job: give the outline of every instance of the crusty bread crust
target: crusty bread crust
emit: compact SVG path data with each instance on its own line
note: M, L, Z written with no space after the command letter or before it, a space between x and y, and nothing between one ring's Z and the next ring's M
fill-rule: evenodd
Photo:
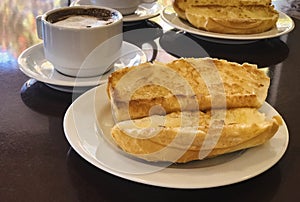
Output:
M215 125L209 125L212 116L210 112L195 114L195 112L184 113L178 112L172 113L162 117L156 115L140 119L133 120L135 127L132 127L129 121L120 122L112 128L112 136L117 145L122 149L128 153L143 159L150 161L168 161L172 162L183 163L195 160L214 157L219 155L236 151L260 145L264 143L274 136L282 122L281 118L277 116L270 119L266 119L263 114L256 109L252 108L238 108L227 110L220 136L216 143L210 148L206 146L206 150L202 150L204 146L204 141L211 142L215 141L216 134L208 136L208 128ZM181 121L187 119L187 120L194 119L196 115L200 118L191 124L194 126L180 128ZM173 142L179 135L178 144ZM200 156L200 151L208 154ZM217 110L215 113L224 113ZM153 130L158 133L153 135ZM166 120L161 123L161 119ZM148 126L152 123L154 125Z
M173 8L176 13L177 13L178 17L185 20L187 19L185 13L186 8L187 4L184 3L183 5L178 4L176 0L175 0L172 5L173 5Z
M180 111L208 110L212 108L227 108L250 107L258 108L263 104L266 97L270 81L269 77L263 72L257 69L257 66L249 63L240 64L223 60L208 58L201 58L197 59L191 58L181 58L167 64L157 63L146 63L134 67L121 69L111 74L108 80L107 92L111 101L115 120L119 121L144 117L149 115L151 110L151 114L162 114ZM157 77L162 76L165 82L160 85L146 85L142 83L137 89L130 88L129 83L135 79L141 81L155 81L154 74L158 74ZM125 82L123 80L128 76L130 72L137 72L137 76ZM213 87L219 90L213 97L209 84L215 82ZM160 106L164 110L153 110L153 106ZM186 83L186 87L178 82L182 80ZM191 88L191 93L186 92L186 88ZM159 75L165 71L167 76ZM173 71L173 77L168 71ZM124 99L129 94L130 98ZM191 104L196 101L196 104Z

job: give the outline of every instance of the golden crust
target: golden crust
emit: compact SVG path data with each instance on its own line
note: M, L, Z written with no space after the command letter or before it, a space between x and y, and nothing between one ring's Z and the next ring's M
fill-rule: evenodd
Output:
M194 114L196 112L186 113L172 113L162 117L165 122L161 122L161 116L153 116L135 120L134 123L139 127L135 129L128 125L128 121L121 122L115 125L112 130L112 136L118 146L126 152L149 161L167 161L183 163L195 160L199 160L199 151L209 152L202 158L208 158L260 145L264 143L274 136L282 122L280 117L274 117L268 120L257 109L251 108L239 108L226 111L225 121L219 138L216 144L208 150L201 150L205 137L208 142L213 141L214 135L208 136L208 130L211 117L210 112ZM199 123L193 123L192 129L182 133L177 145L172 142L179 133L182 119L191 118L193 116L199 116ZM148 127L150 122L160 122L156 125ZM158 131L157 134L150 137L146 137L152 135L150 131ZM179 151L178 156L174 156L174 150ZM189 139L191 134L195 134L194 139ZM139 134L139 137L134 137L133 134ZM164 153L160 153L162 150Z
M179 6L175 0L172 5L173 5L173 8L176 13L177 13L178 17L185 20L187 19L185 15L185 11L186 7L183 7L183 8Z

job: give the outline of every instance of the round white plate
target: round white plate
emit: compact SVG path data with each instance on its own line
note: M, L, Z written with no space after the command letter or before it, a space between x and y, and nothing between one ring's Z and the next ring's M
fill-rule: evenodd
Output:
M154 17L159 15L163 7L158 2L155 2L151 3L144 3L140 4L134 14L128 15L124 15L123 18L123 22L132 22L144 20ZM70 6L85 5L91 5L95 4L96 5L92 0L74 0L70 5Z
M91 77L79 77L81 78L67 76L55 70L53 65L46 59L44 55L43 44L41 43L30 47L22 52L19 57L18 60L20 70L26 75L37 80L45 83L51 87L55 88L55 89L69 92L68 90L72 91L73 87L86 87L95 86L104 83L107 79L111 72L115 71L114 70L128 66L132 66L137 65L141 63L147 62L147 58L145 53L141 49L136 46L132 44L127 42L123 42L121 49L120 58L114 65L114 67L108 72L101 76Z
M109 101L106 95L106 84L94 88L88 91L76 99L68 109L65 115L63 125L66 137L73 149L86 160L95 166L111 174L133 181L146 184L164 187L177 188L206 188L227 185L246 180L255 176L267 170L280 160L287 148L288 144L288 132L286 124L283 124L273 138L263 145L243 151L217 157L209 160L197 161L185 164L172 165L165 168L163 164L147 162L130 157L119 150L110 140L110 130L113 125L113 121ZM261 109L267 117L271 117L279 113L268 104L266 102Z
M161 18L167 23L177 29L182 30L200 37L201 39L215 42L224 43L243 43L252 42L256 40L278 37L284 34L286 34L293 30L295 25L292 19L287 15L279 11L279 18L276 24L276 27L268 31L262 33L254 34L246 34L242 35L234 34L225 34L210 32L198 29L194 27L188 22L179 18L174 10L172 6L166 6L162 11Z

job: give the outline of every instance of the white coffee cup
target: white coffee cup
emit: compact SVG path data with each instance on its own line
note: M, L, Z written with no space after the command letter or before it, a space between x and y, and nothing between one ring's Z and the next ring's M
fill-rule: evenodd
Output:
M36 18L38 35L43 41L45 58L52 63L55 69L64 74L77 77L88 77L100 75L107 72L117 58L122 45L123 38L122 31L122 14L118 11L110 8L97 6L78 6L74 7L64 7L51 10Z
M128 15L133 13L137 10L138 6L142 3L152 3L158 0L92 0L92 1L95 5L104 6L108 7L113 8L119 11L124 15Z

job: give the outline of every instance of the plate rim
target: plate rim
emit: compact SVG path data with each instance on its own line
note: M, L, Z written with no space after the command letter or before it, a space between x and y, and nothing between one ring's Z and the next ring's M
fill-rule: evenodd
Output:
M102 163L97 160L95 156L91 156L79 143L78 139L74 138L74 136L78 136L78 134L70 134L70 130L69 126L72 115L74 115L71 111L75 109L76 111L76 105L81 102L85 102L88 100L84 100L91 96L99 90L102 91L106 89L106 84L104 84L91 89L80 96L73 102L67 110L64 117L63 121L63 125L65 136L68 141L73 149L84 159L96 167L102 170L114 175L122 178L128 180L144 184L156 186L161 187L183 189L197 189L217 187L233 184L250 179L266 171L276 164L283 156L287 149L289 141L289 135L287 126L283 119L283 124L280 129L286 134L278 134L283 136L285 140L281 145L282 149L280 150L279 154L275 156L277 158L272 158L272 162L267 163L264 167L254 172L250 176L247 172L243 177L238 179L234 179L230 178L221 180L217 183L205 184L185 184L181 181L176 183L165 182L161 182L153 180L153 175L155 179L156 178L162 178L170 174L173 175L173 178L181 174L185 174L190 172L182 172L176 173L176 169L168 168L162 170L155 173L148 174L142 175L137 175L122 173L111 169ZM268 109L275 113L279 114L272 106L265 102ZM199 169L206 172L208 172L204 170L207 168L199 168L194 169L189 169L189 171L199 173ZM259 147L255 148L252 148L249 153L245 152L246 157L250 155L251 157L251 150L256 151ZM221 163L220 168L228 166L229 162L226 165ZM179 169L183 171L187 169ZM262 163L258 164L262 166ZM208 168L210 171L211 167ZM225 174L223 172L222 176Z
M227 41L252 41L256 40L267 39L281 36L290 32L295 28L295 24L292 18L286 14L280 11L278 11L279 15L279 18L287 18L291 24L290 24L289 28L283 31L276 34L270 35L263 34L266 33L272 30L278 28L274 28L268 31L261 33L251 35L251 34L240 35L216 33L198 29L191 26L190 25L190 29L185 28L170 21L166 16L176 15L176 16L172 18L178 21L182 21L177 15L176 13L172 7L172 5L167 5L161 12L161 17L166 23L175 28L186 32L192 34L197 35L201 37L205 37L218 40L219 44L221 39L222 40L229 42ZM170 10L170 12L166 12L166 10ZM187 25L185 24L185 26L189 26Z
M37 44L35 44L25 49L18 57L18 65L20 70L27 76L35 79L38 81L43 82L47 84L63 87L91 87L99 85L104 83L108 79L100 79L104 76L108 76L108 75L111 71L99 76L82 78L78 77L74 77L66 76L54 70L55 71L59 74L64 77L71 78L69 79L74 78L74 79L70 81L66 80L54 80L48 77L43 77L43 75L37 73L31 70L26 63L27 60L32 56L33 52L43 48L43 42ZM142 49L135 45L131 43L124 41L123 42L122 46L126 46L135 48L137 50L142 54L141 58L144 59L141 63L147 61L147 57L145 53ZM43 60L46 62L50 62L45 58L43 50L41 53L43 56Z
M158 6L159 7L156 11L155 13L142 16L138 16L135 14L130 15L126 16L123 18L123 22L136 22L149 19L157 16L160 15L161 11L162 11L163 7L160 3L156 1L156 2L151 3L150 4L154 4ZM149 4L149 3L143 3L138 6L140 7L146 4ZM133 17L134 16L136 17Z

